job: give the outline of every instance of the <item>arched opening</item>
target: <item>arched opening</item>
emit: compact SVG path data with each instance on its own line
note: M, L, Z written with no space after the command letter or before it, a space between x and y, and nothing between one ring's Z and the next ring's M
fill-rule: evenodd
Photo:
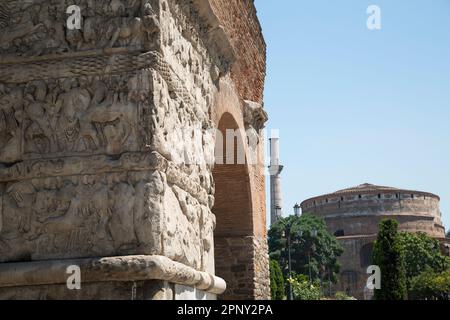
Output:
M253 225L250 180L247 166L244 161L240 161L243 155L237 153L243 152L243 137L235 132L240 128L231 114L225 113L220 120L218 130L221 134L221 138L216 139L216 163L213 170L213 175L215 183L215 204L212 212L216 215L216 229L214 234L215 250L215 264L216 274L227 282L227 290L219 299L247 299L252 297L253 293L254 274L252 244ZM233 161L230 161L230 152L232 152Z
M360 264L362 268L365 268L371 265L372 263L373 243L370 243L363 246L360 251Z

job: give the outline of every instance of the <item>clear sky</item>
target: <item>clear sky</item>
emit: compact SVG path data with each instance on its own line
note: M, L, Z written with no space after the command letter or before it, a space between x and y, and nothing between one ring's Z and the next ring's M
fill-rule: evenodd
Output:
M281 141L281 160L285 167L282 177L285 216L292 213L294 204L310 197L365 183L369 183L432 192L441 196L441 209L445 226L450 230L450 0L444 0L280 0L255 0L268 49L268 64L265 97L265 107L270 117L267 129L279 129ZM377 5L381 8L382 30L368 31L366 24L368 16L366 10L369 5Z

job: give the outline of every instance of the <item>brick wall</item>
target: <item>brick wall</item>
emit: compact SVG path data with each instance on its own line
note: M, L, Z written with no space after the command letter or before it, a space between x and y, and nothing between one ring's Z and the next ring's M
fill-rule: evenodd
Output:
M211 0L211 5L213 10L226 32L237 55L237 63L233 69L232 73L232 77L240 94L243 99L261 103L263 99L264 83L266 71L266 48L253 0Z
M270 286L267 247L267 242L264 238L249 236L247 237L224 237L216 238L215 253L216 251L216 265L217 267L216 274L225 280L227 284L227 291L219 298L226 300L234 299L243 300L253 299L260 300L269 299L270 295Z

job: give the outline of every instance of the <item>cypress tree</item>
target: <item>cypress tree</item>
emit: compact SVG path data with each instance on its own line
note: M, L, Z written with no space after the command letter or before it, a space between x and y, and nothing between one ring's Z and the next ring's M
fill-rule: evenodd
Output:
M270 260L270 280L271 294L272 300L283 300L284 298L285 286L283 274L280 267L279 263L275 260Z
M374 245L373 258L374 264L379 266L381 271L381 289L375 291L375 296L376 300L404 300L407 296L405 262L402 249L398 237L398 224L396 220L389 219L381 221L377 239Z

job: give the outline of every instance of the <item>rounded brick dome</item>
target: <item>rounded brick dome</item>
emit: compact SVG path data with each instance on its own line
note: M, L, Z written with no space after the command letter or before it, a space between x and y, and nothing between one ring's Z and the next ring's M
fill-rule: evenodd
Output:
M391 218L397 220L399 224L399 230L411 232L423 232L433 237L441 239L445 238L445 229L442 223L439 205L440 197L434 194L427 192L381 186L366 183L358 186L340 190L335 192L311 198L302 202L301 206L303 214L311 214L323 218L329 231L336 236L345 249L340 261L342 266L340 278L336 290L347 292L358 298L363 298L365 282L367 280L366 269L370 263L372 246L378 232L379 223L383 219Z

